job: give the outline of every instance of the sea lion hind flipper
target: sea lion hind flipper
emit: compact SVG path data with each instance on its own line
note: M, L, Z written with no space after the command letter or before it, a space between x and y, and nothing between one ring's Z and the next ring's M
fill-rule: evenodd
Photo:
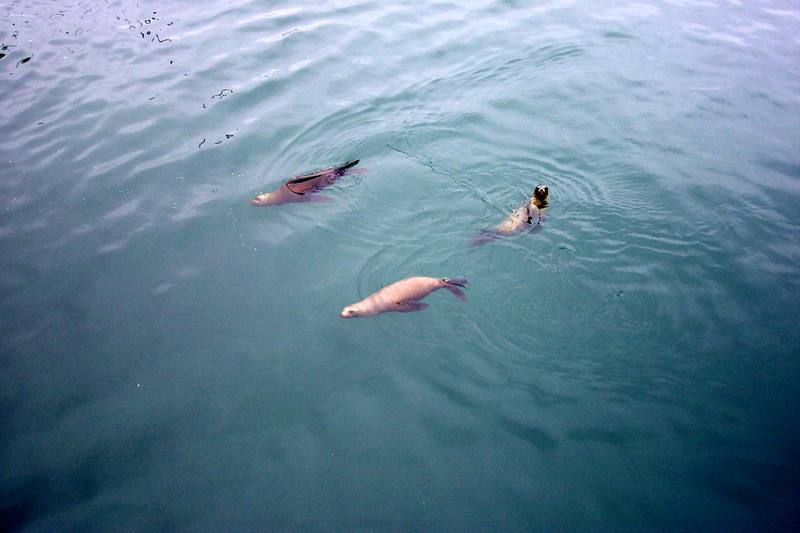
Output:
M462 301L466 302L467 298L466 293L456 286L446 285L445 288L451 292L455 297Z
M468 281L466 278L443 278L445 285L444 287L449 291L457 298L465 302L467 301L467 295L460 289L467 285Z

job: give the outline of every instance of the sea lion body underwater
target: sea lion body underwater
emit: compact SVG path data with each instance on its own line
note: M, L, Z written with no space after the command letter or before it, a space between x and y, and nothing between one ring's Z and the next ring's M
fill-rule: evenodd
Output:
M445 288L462 301L466 301L466 295L461 289L467 285L467 279L458 278L411 277L399 281L387 286L356 303L346 306L342 311L340 316L346 318L370 316L385 312L411 312L426 309L429 305L418 300L420 300L438 289Z
M279 188L272 192L257 195L250 203L255 206L262 206L311 201L329 201L328 197L311 195L320 189L333 183L340 177L344 175L353 167L358 164L360 160L353 160L340 166L332 167L304 175L298 176L282 184Z
M485 231L480 235L474 238L471 242L472 246L483 244L497 238L530 229L544 220L547 211L549 207L550 200L548 187L544 185L537 185L534 190L533 196L523 205L514 211L492 230Z

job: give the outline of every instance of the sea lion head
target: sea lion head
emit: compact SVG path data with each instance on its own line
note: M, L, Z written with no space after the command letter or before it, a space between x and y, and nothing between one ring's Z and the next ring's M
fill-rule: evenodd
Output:
M533 197L533 201L536 206L540 208L545 207L549 204L549 188L545 185L540 185L535 186Z
M271 204L271 193L263 193L258 195L250 201L251 204L257 206L262 206Z
M344 318L350 318L357 317L361 316L361 311L357 305L350 305L343 308L341 312L340 316Z

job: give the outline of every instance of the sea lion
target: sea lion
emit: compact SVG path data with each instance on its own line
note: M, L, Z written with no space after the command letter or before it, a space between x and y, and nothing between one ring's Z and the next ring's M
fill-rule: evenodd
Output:
M510 215L494 228L483 232L471 241L472 246L483 244L500 237L509 235L523 230L530 229L534 226L540 224L544 219L549 207L550 200L548 187L544 185L537 185L534 190L533 195L524 205L513 211Z
M467 285L467 279L461 278L410 277L396 282L383 288L358 302L347 306L341 311L341 317L348 318L370 316L385 312L411 312L426 309L428 304L418 301L440 288L445 288L462 301L466 301L466 295L461 289Z
M543 185L537 185L531 198L522 206L514 211L501 223L493 229L498 233L505 235L517 232L526 228L530 225L539 223L543 220L546 208L549 206L549 190L547 186Z
M341 176L345 175L350 168L358 164L360 160L353 160L340 166L332 167L304 175L298 176L286 182L273 192L260 194L250 201L251 205L260 206L277 205L288 203L310 201L328 201L329 197L319 196L312 196L311 194L332 183Z

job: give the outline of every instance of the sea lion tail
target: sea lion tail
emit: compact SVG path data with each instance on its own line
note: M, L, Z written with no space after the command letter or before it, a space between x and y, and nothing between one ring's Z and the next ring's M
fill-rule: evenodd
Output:
M455 296L459 299L463 301L467 301L466 294L458 287L466 287L468 280L465 278L442 278L445 283L445 288L451 292Z

